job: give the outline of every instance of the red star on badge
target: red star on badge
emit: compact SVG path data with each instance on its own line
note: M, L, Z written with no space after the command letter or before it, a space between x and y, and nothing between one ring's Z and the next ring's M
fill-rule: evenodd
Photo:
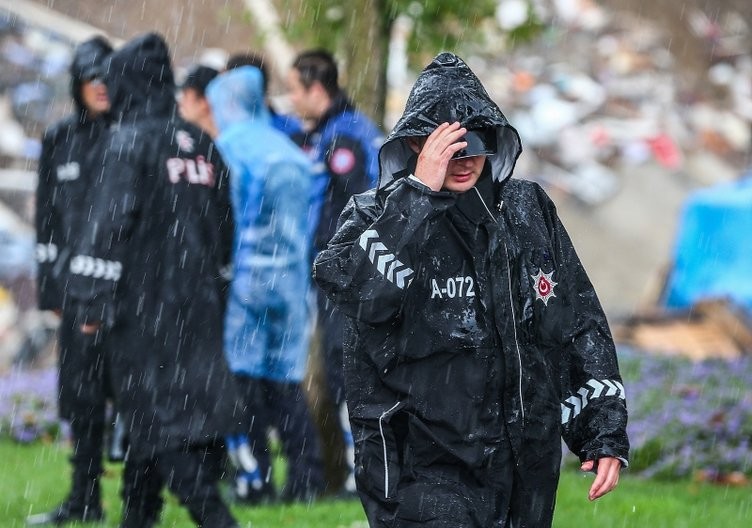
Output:
M551 297L555 297L554 288L558 283L552 280L553 270L549 273L544 273L540 268L538 273L530 276L534 282L536 296L536 300L542 300L547 307L547 303Z

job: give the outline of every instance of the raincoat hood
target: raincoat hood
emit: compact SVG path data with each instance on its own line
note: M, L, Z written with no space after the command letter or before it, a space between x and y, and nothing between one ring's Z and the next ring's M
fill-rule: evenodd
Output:
M169 117L175 108L175 84L167 45L161 36L155 33L150 33L131 40L122 48L111 54L107 60L105 78L111 103L111 114L116 121L126 118L130 120L146 117Z
M245 122L261 122L271 124L271 116L266 106L263 84L263 77L261 72L258 68L251 66L244 66L227 72L217 77L208 84L206 92L212 111L216 126L220 132L226 131L232 125Z
M413 170L410 165L416 156L405 139L412 137L429 135L443 122L451 123L456 121L469 130L496 129L496 153L487 156L495 182L502 182L511 176L517 159L522 151L521 142L518 133L509 123L497 105L490 97L478 78L461 58L447 51L440 54L421 72L409 95L403 115L385 141L379 154L380 168L379 189L384 187L405 173L405 169Z
M98 76L103 75L103 64L106 58L111 54L113 50L109 43L102 36L98 36L83 42L76 47L70 67L71 85L71 95L79 112L85 111L81 94L81 89L84 82Z

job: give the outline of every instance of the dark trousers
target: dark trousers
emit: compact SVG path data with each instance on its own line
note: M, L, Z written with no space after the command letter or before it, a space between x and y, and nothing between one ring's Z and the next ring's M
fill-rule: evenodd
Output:
M287 475L282 497L288 500L305 500L314 497L322 492L324 487L320 443L311 415L300 384L296 382L285 383L239 375L236 378L246 408L244 412L248 418L249 428L249 440L252 452L258 463L261 474L268 482L271 474L271 461L267 435L268 430L273 427L278 430L284 454L287 459Z
M331 443L337 446L343 446L344 450L338 450L337 464L346 470L343 487L344 491L351 493L355 491L354 470L354 443L349 421L346 405L344 371L344 337L345 317L321 291L317 289L317 322L321 346L321 352L326 378L326 383L330 401L333 407L329 412L337 418L335 431L341 437Z
M110 392L105 362L105 348L98 334L86 335L80 332L80 322L75 315L64 312L59 333L59 375L58 379L59 391L59 415L70 422L72 446L73 485L69 499L73 507L99 505L99 477L102 472L103 464L104 439L106 427L106 402Z
M222 453L219 447L211 446L158 453L154 458L147 460L136 460L126 459L123 488L123 515L120 528L149 528L157 524L162 507L161 490L166 486L187 509L192 519L201 528L227 528L236 527L237 523L222 499L217 484L218 477L222 461Z
M321 291L317 289L317 308L318 314L317 323L321 338L321 346L329 394L331 401L337 408L345 401L343 351L344 329L345 322L343 313L336 309L334 305Z
M371 526L397 528L454 528L460 526L466 528L546 528L552 525L560 457L549 457L536 463L542 467L517 466L509 440L505 434L498 443L487 451L484 467L472 470L458 461L426 464L407 459L404 463L395 496L385 502L383 494L365 485L361 486L361 499ZM537 476L531 479L526 472Z

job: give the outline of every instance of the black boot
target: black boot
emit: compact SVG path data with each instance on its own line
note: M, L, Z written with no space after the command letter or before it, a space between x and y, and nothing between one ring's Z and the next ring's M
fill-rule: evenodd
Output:
M161 494L163 482L155 466L151 465L149 461L139 462L126 458L124 467L122 492L123 506L120 528L151 528L158 523L163 505Z
M94 450L92 455L84 441L77 444L71 460L73 466L72 485L70 493L64 502L49 512L34 515L27 517L27 525L33 526L48 525L58 525L73 521L84 522L97 522L104 519L104 514L101 504L100 477L102 472L101 459L101 450ZM86 437L86 442L90 438Z
M26 524L30 526L59 525L72 521L83 522L101 522L104 518L104 513L101 504L99 475L94 476L84 474L74 475L73 487L67 499L60 505L48 512L32 515L26 518Z
M74 521L81 522L101 522L104 518L104 513L101 507L89 508L88 507L80 508L80 506L73 503L68 499L56 508L48 512L32 515L26 518L26 524L29 526L59 525Z

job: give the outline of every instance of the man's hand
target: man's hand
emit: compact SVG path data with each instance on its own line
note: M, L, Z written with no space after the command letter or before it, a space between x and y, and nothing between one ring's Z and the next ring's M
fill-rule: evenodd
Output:
M451 124L443 123L436 128L427 138L419 152L414 176L434 191L439 191L443 186L449 162L454 154L467 146L465 141L457 141L466 135L467 130L461 127L459 121Z
M597 499L611 491L617 486L622 465L619 459L611 457L604 457L597 460L597 472L596 477L589 491L588 499L592 501ZM585 472L592 471L595 465L594 460L588 460L581 464L581 470Z
M101 323L97 321L97 322L86 323L81 325L80 330L83 334L87 335L91 335L96 333L100 329Z

